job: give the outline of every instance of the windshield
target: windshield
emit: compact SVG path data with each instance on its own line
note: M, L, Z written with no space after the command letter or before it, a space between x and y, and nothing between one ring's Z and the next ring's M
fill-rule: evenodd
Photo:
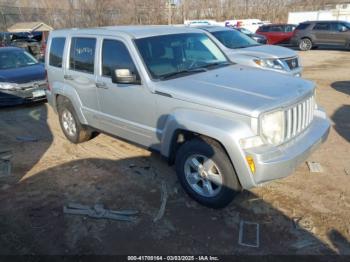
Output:
M248 36L236 30L222 30L224 31L220 31L212 32L212 33L222 44L228 48L233 49L239 48L243 48L260 45L257 42Z
M10 69L24 67L33 65L38 64L38 61L28 53L24 51L20 50L13 50L9 51L1 51L0 54L0 69Z
M349 22L345 22L345 26L349 29L350 29L350 23Z
M175 34L143 38L135 40L136 45L151 75L155 79L165 80L172 77L179 77L187 74L191 74L201 72L230 64L221 50L217 47L213 41L208 38L205 34L197 33L185 33L181 34Z

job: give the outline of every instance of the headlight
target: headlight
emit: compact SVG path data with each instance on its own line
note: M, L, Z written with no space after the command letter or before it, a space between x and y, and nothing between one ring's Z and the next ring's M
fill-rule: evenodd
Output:
M279 59L254 59L254 62L258 65L262 67L269 68L269 69L284 70L285 72L285 69L282 63Z
M261 131L262 135L266 140L269 144L277 145L283 142L285 131L285 121L284 112L282 111L279 111L275 112L263 115L261 121Z
M14 90L18 88L18 85L14 83L10 83L0 82L0 89L5 90Z

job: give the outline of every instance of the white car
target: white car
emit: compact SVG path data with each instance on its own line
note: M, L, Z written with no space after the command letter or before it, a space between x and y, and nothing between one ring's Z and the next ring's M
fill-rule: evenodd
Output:
M261 45L251 38L245 35L237 30L230 28L215 26L203 26L199 28L206 32L209 37L224 51L231 61L238 64L270 70L298 77L301 77L302 69L298 54L294 51L288 48L270 45Z

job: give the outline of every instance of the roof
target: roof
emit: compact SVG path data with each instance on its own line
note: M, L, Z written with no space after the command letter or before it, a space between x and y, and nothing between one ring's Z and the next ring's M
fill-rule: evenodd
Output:
M221 26L196 26L195 28L201 29L209 32L224 31L232 31L233 29L234 28L230 28Z
M334 23L338 22L345 23L349 23L349 22L342 20L312 20L308 21L305 21L300 24L309 23Z
M103 34L108 35L119 34L123 34L133 38L143 38L162 35L176 34L185 33L202 33L202 31L194 28L174 26L152 25L154 26L119 26L105 27L86 29L77 29L79 28L71 29L67 29L57 30L53 31L53 34L59 33L59 34L71 32L77 32L80 34Z
M277 26L296 26L296 24L288 23L269 23L271 24L266 24L262 25L262 27Z
M53 28L46 24L42 22L23 22L21 23L17 23L11 26L7 29L8 31L13 33L20 32L35 32L52 31L53 29Z

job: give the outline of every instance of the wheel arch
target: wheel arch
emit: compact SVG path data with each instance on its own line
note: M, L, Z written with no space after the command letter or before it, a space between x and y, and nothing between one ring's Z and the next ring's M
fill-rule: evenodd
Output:
M71 103L79 119L80 123L87 125L88 123L82 111L82 105L81 100L80 100L78 95L75 90L73 91L70 90L70 88L64 88L66 89L55 90L53 102L53 106L56 112L58 111L58 103L59 97L63 97L69 100Z
M216 114L199 111L196 112L192 111L182 110L170 116L169 116L162 134L160 151L162 155L168 158L170 164L174 163L177 150L180 148L181 144L195 137L199 137L213 141L226 152L237 175L239 181L243 188L250 188L256 184L250 174L248 175L245 161L241 161L245 158L239 144L239 137L243 137L248 135L252 132L250 128L245 122L238 120L234 120L223 117L218 117Z

